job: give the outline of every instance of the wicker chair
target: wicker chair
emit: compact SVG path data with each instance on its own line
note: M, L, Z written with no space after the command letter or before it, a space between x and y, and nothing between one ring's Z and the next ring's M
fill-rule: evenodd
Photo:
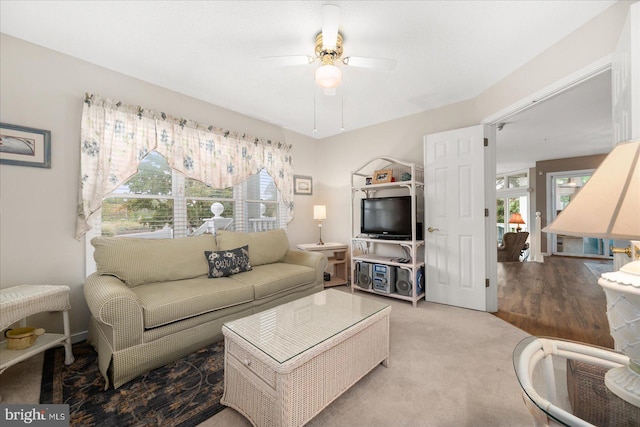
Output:
M508 232L504 234L502 245L498 247L498 262L518 262L523 249L525 249L526 241L529 235L528 232Z

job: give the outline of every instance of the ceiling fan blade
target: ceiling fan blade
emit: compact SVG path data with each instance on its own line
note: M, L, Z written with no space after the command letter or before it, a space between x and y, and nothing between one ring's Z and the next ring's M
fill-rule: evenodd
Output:
M305 65L310 64L316 60L316 58L306 55L286 55L284 56L276 56L262 57L261 59L265 64L276 67L281 66L286 66Z
M339 7L335 5L331 5L327 4L322 6L321 12L322 24L322 30L323 50L335 50L337 42L340 11Z
M361 57L346 57L341 60L345 65L357 67L370 68L376 69L384 71L389 71L395 68L396 60L392 59L381 58Z

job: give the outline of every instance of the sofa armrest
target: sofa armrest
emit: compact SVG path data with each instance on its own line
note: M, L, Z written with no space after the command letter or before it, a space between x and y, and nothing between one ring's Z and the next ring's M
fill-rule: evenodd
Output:
M319 252L302 251L294 249L290 249L285 256L284 262L286 263L302 265L312 268L316 270L316 283L324 283L324 272L328 265L328 261L327 256Z
M143 343L142 337L144 329L143 310L139 299L135 293L124 283L114 276L104 275L94 273L87 277L83 288L86 301L93 317L100 323L108 325L112 328L112 336L109 337L115 351Z

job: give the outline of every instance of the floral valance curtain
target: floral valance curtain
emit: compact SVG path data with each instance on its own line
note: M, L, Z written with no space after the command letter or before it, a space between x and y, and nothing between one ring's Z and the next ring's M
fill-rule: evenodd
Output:
M143 107L127 105L87 93L84 103L81 130L81 149L80 190L76 234L78 239L90 229L89 219L102 205L103 198L136 173L140 162L147 153L154 149L166 158L171 168L216 188L225 188L237 185L264 168L271 175L288 208L289 220L293 215L293 174L291 154L291 145L271 141L210 126L204 126L190 120L170 116L164 113L147 110Z

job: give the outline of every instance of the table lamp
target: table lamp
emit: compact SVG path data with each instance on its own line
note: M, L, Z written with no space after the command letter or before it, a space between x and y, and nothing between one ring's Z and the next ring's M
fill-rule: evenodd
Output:
M322 220L326 219L326 206L324 205L314 205L314 219L318 220L319 234L319 240L318 245L324 245L321 234L322 228Z
M620 240L640 240L640 140L619 143L605 159L582 189L569 204L550 225L541 230L545 232L581 237L591 237ZM598 283L605 291L607 302L607 314L611 334L615 341L617 348L630 359L628 366L610 369L605 376L605 385L615 394L627 402L640 407L640 257L636 255L640 248L634 248L631 253L632 258L639 259L623 266L619 271L602 274Z
M511 224L517 224L516 232L520 232L522 230L520 226L521 224L525 224L525 223L520 213L512 213L510 217L509 222Z

